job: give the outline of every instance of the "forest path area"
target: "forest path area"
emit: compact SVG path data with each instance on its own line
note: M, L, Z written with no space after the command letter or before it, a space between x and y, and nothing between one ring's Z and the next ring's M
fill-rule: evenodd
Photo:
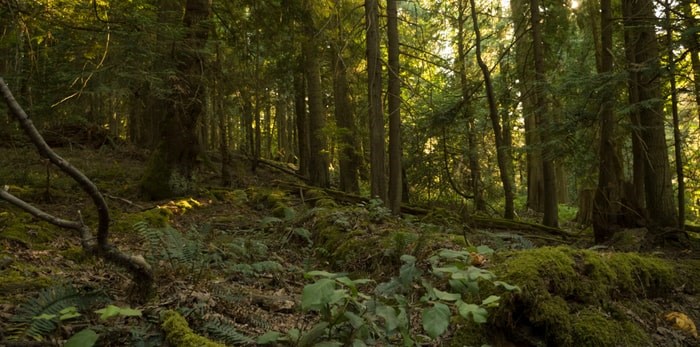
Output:
M586 250L592 243L586 233L571 227L565 238L534 229L510 230L469 226L459 214L448 208L425 209L420 215L405 214L400 220L375 201L348 202L263 166L253 176L242 163L235 170L235 187L218 187L214 170L200 172L201 189L195 195L155 202L139 200L137 187L147 156L140 151L59 148L58 152L92 179L108 199L111 214L110 241L126 253L142 255L154 267L155 292L144 301L136 302L128 273L84 253L75 234L40 221L2 201L0 206L0 345L12 346L36 340L59 345L87 327L99 334L99 346L142 346L179 345L168 337L174 329L188 332L191 338L203 336L227 345L254 344L263 336L277 344L302 346L324 341L349 342L362 330L338 323L336 331L327 327L321 334L312 333L324 318L311 308L303 306L305 287L348 274L358 285L352 290L335 282L335 289L375 297L381 284L399 285L406 274L414 280L401 295L407 302L406 332L420 345L466 346L487 343L494 345L628 345L696 346L699 342L687 323L700 320L700 305L697 294L700 264L693 250L659 250L654 254L618 253L612 249ZM96 217L90 202L70 179L48 166L29 148L0 149L0 176L8 191L54 215L71 219L81 215L87 224L94 224ZM450 296L460 294L446 283L445 274L434 272L439 260L445 269L449 261L462 261L478 286L462 293L460 299L483 308L488 321L476 325L477 313L449 318L450 326L434 337L421 317L433 305L458 306ZM377 325L365 342L404 344L398 329L391 335L384 330L387 316L359 315L367 326ZM123 311L103 321L95 311L110 306L139 309L142 317L131 317ZM188 324L174 328L163 320L174 309ZM336 310L363 303L363 297L349 294L346 306L334 306ZM483 304L493 296L500 304ZM63 316L73 309L79 316ZM519 291L503 289L518 285Z

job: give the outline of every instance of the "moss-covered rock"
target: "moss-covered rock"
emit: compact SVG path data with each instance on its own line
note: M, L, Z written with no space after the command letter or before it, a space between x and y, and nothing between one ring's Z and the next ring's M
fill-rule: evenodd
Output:
M162 313L162 322L161 327L166 335L166 340L172 345L176 347L224 347L225 345L214 342L193 332L190 328L186 320L177 311L169 310Z
M562 247L548 247L508 253L499 260L493 270L503 281L520 286L522 291L507 298L492 320L496 326L514 331L528 331L535 332L528 338L518 337L525 340L541 338L544 343L559 346L639 346L647 344L649 337L642 327L636 324L632 317L617 309L611 308L616 301L630 299L639 300L668 295L678 282L673 263L660 258L632 253L605 253Z
M54 240L57 235L58 228L47 223L36 221L34 217L26 213L18 212L5 211L0 213L0 239L3 239L19 243L27 247L42 245Z
M150 228L162 228L169 224L173 213L169 209L156 207L145 211L134 213L127 213L115 216L113 225L111 229L114 233L132 233L135 229L132 227L139 222L145 222Z
M33 265L16 261L9 266L0 271L0 293L21 293L36 290L50 286L53 282L52 278L45 275L37 268Z

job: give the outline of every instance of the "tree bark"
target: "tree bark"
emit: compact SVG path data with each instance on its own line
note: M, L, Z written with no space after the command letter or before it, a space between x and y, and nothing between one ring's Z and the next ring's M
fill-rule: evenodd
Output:
M370 178L371 194L372 198L378 198L385 202L388 200L385 167L385 146L384 119L381 96L382 92L382 74L380 54L379 27L379 19L378 0L365 0L366 34L366 49L368 76L369 131L370 133Z
M615 129L616 121L614 115L614 102L616 93L614 85L610 85L605 88L601 98L599 124L600 128L598 184L594 198L592 216L594 235L596 243L601 243L610 239L615 232L624 226L621 218L622 208L622 166L617 154L617 146L615 138ZM600 16L601 36L599 73L602 80L612 80L611 76L613 72L613 25L611 0L600 0Z
M338 146L340 150L339 157L339 181L341 190L350 193L359 194L359 181L358 174L360 159L358 154L357 141L358 136L354 118L354 112L350 98L348 81L347 76L347 68L342 50L339 47L343 45L342 24L340 15L336 16L339 35L338 42L333 51L333 65L334 77L333 81L334 93L334 114L339 134Z
M160 199L185 194L193 189L193 177L197 164L197 157L200 152L197 133L198 121L203 112L205 85L203 78L204 59L201 50L205 47L209 33L207 21L210 15L210 0L187 0L183 22L186 32L183 41L173 51L176 64L176 72L172 79L173 85L170 104L167 111L161 140L152 157L141 184L141 190L145 197L152 199Z
M308 130L308 123L306 103L306 84L303 71L303 54L301 54L299 60L298 71L295 72L294 77L294 98L296 122L299 165L299 174L305 177L309 177L310 140Z
M481 54L481 36L475 2L474 0L470 0L471 10L471 14L475 36L476 54L477 62L483 74L489 110L489 115L491 120L497 152L497 159L501 181L503 186L505 203L504 216L507 219L514 219L514 196L507 154L507 149L504 144L497 103L489 68L484 61Z
M399 45L398 18L396 0L387 0L387 25L388 47L388 90L387 97L388 101L389 127L389 174L388 205L393 214L398 215L400 211L402 199L402 173L401 169L402 159L401 128L401 118L400 114L401 102L401 89Z
M544 196L544 209L543 224L550 227L558 227L558 214L556 174L552 156L548 144L549 120L550 116L544 91L545 80L546 70L545 72L543 43L541 34L539 0L530 0L531 24L531 29L533 44L533 58L535 70L535 85L534 94L537 109L535 117L542 144L542 165Z
M628 55L628 70L632 80L632 88L636 89L639 104L631 105L639 110L641 139L646 149L644 153L644 185L645 199L650 225L661 227L677 227L678 218L673 197L673 192L671 182L671 173L668 157L665 135L663 106L659 78L660 71L659 54L659 46L655 32L655 22L654 5L651 0L623 0L622 5L623 21L630 40L625 48L631 50Z
M683 167L682 146L682 141L679 123L678 100L678 92L676 86L676 78L675 73L676 69L675 60L675 55L673 49L673 23L671 7L671 3L667 0L665 4L666 8L665 12L666 16L667 33L666 38L667 42L667 58L668 64L671 99L674 141L674 149L676 173L678 189L677 192L678 222L678 228L682 230L685 225L685 187Z

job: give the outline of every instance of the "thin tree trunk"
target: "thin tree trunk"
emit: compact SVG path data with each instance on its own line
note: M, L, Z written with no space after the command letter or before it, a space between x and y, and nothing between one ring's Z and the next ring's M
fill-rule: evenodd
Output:
M389 71L388 80L388 91L387 96L388 102L389 124L389 187L388 191L389 207L393 214L398 215L400 212L402 197L402 177L401 166L402 158L401 135L401 119L400 115L401 99L401 89L399 47L399 38L396 0L387 0L387 25L388 47L388 67Z
M347 77L347 68L343 58L342 53L339 49L335 49L333 53L334 71L334 102L335 106L334 113L337 127L340 133L339 140L340 153L339 154L340 188L343 191L355 194L359 193L359 181L358 176L359 162L359 158L357 150L357 131L354 121L353 111L349 93L349 87ZM339 21L337 29L341 30Z
M606 241L621 227L622 221L620 217L621 211L622 167L617 154L617 145L615 139L615 129L616 121L614 117L614 103L616 92L613 84L605 88L601 96L600 115L600 129L598 186L595 192L592 215L593 228L596 243L601 243ZM601 36L599 73L604 79L612 80L611 75L613 71L613 28L611 0L600 0L600 16Z
M675 55L673 51L673 38L671 6L670 0L667 0L665 5L666 7L667 33L667 49L669 69L669 76L671 92L672 112L674 140L674 150L676 171L678 186L677 196L678 212L678 222L677 227L682 230L685 228L685 187L683 167L682 148L682 140L679 125L678 102L678 94L676 86L675 65Z
M298 71L294 74L294 86L295 98L294 96L296 122L297 138L299 165L299 174L306 177L309 177L309 163L310 151L309 146L308 123L306 105L306 84L303 71L303 53L299 59L300 63L298 67Z
M460 78L460 85L462 97L465 103L464 112L466 116L468 153L467 154L470 173L470 186L473 196L475 211L486 211L486 204L483 195L484 189L481 188L481 170L479 160L479 144L476 137L476 131L474 115L470 108L469 95L469 89L467 77L466 59L466 50L464 41L465 37L465 31L464 26L467 19L465 1L461 0L458 3L458 30L457 35L458 57L458 66L457 71Z
M366 45L368 77L369 130L370 134L370 175L371 197L378 198L385 202L388 200L386 179L385 172L385 145L384 120L381 97L382 91L382 77L380 53L378 0L365 0L366 28Z
M481 36L475 2L474 0L470 0L472 21L475 34L476 56L477 62L483 74L489 110L489 114L492 124L497 152L497 160L501 179L504 191L505 204L504 215L506 219L514 219L514 197L506 150L503 141L500 120L496 98L489 69L481 55Z
M530 0L531 22L531 27L533 43L533 57L535 69L535 88L534 92L537 106L536 121L542 144L542 167L544 190L544 211L543 224L552 227L558 227L558 214L556 174L552 156L548 147L549 117L550 117L544 90L546 71L545 72L543 43L541 34L539 0Z

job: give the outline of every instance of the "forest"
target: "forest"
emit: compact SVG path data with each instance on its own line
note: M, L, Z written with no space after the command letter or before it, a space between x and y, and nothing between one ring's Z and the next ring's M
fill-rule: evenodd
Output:
M0 0L0 347L39 346L543 346L700 346L696 323L700 318L700 2L687 0Z

